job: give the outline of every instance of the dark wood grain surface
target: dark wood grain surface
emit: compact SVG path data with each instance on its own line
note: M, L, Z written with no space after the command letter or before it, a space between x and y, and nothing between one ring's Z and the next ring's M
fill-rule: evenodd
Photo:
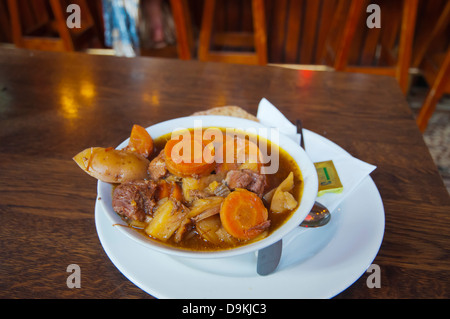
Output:
M134 123L146 126L215 106L238 105L255 115L260 98L266 97L290 119L301 118L305 127L334 141L356 157L377 166L372 175L383 200L386 218L385 235L379 252L374 261L381 268L381 288L367 288L367 273L335 298L450 298L450 199L406 102L395 80L389 77L327 72L296 71L267 66L263 67L144 58L128 58L89 56L84 54L38 52L12 49L0 49L0 298L153 298L124 277L111 262L99 242L94 221L94 208L96 197L96 180L81 171L71 159L75 154L89 146L116 146L127 137ZM69 264L77 264L81 267L82 288L70 290L66 284Z

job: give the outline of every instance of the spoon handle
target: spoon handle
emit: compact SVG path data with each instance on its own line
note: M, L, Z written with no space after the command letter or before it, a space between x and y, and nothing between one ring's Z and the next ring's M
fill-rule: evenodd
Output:
M297 119L296 123L297 129L297 133L301 135L300 141L300 145L306 152L304 141L304 137L302 123L300 119Z

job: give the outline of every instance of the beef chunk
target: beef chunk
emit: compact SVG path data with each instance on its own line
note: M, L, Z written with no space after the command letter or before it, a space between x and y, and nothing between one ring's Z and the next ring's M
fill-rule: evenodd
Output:
M226 184L232 189L239 188L244 188L251 183L253 179L251 174L247 174L245 171L241 170L232 170L227 173L225 180Z
M155 182L146 180L136 180L123 183L116 187L113 194L113 198L112 202L113 208L118 214L133 220L144 221L147 214L152 214L152 210L155 204L154 194L157 186Z
M225 181L226 183L231 189L242 188L246 189L255 193L260 197L263 195L264 189L266 183L266 179L265 175L256 172L248 169L242 170L232 170L228 172Z

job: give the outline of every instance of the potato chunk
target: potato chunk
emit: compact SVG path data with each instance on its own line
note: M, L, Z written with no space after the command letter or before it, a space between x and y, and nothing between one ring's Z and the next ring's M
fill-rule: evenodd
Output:
M93 148L88 148L74 156L74 160L82 170L101 181L111 183L121 183L133 180L149 178L148 177L147 169L150 162L142 156L130 151L118 150L112 148L92 147Z
M294 185L293 172L291 172L288 176L276 189L271 200L270 211L277 213L282 213L293 209L297 206L297 202L289 191L293 189Z
M206 240L214 244L228 243L232 245L237 244L238 240L229 234L222 225L220 219L219 215L214 215L196 223L196 228L199 234Z
M221 228L221 224L219 215L215 215L208 218L202 220L197 223L196 224L196 228L200 235L205 239L210 242L217 244L221 242L220 238L216 232Z
M198 190L200 190L204 188L204 186L201 180L191 177L186 177L182 179L182 189L183 195L185 200L189 202L194 200L194 198L191 191Z
M177 201L170 198L168 199L160 205L158 207L154 213L153 219L149 223L145 229L145 232L149 235L157 239L164 241L168 240L179 227L189 211L189 210Z

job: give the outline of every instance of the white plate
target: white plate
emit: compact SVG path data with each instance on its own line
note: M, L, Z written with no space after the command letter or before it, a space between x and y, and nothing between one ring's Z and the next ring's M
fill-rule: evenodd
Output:
M283 255L278 268L272 275L262 277L256 274L256 257L254 253L234 257L211 260L207 259L192 259L169 256L146 248L119 232L111 223L97 201L95 209L96 226L100 241L107 254L116 267L131 281L141 289L158 298L246 298L250 299L257 298L331 298L346 289L360 277L371 264L377 253L382 242L384 231L384 208L378 189L371 178L367 177L338 207L333 213L330 223L325 227L313 229L305 229L301 235L295 237L283 246ZM305 139L308 143L307 148L313 148L315 140L325 141L331 151L342 150L339 146L312 132L305 130Z

